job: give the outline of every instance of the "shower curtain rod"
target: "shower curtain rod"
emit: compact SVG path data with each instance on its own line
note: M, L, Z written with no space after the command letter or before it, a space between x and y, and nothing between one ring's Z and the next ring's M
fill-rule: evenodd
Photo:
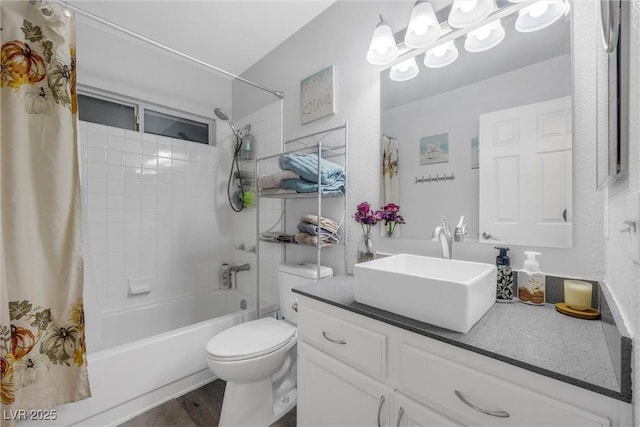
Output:
M270 93L280 99L284 99L284 93L281 91L273 90L212 65L156 41L103 18L60 0L51 0L80 15L122 32L133 37L174 54L195 63L229 77L237 79L252 86Z

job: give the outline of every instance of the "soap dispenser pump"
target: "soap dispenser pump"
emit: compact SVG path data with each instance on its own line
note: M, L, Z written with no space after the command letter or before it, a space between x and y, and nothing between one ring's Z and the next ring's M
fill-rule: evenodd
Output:
M518 275L518 297L521 302L534 305L543 305L545 301L545 276L540 270L539 265L536 259L536 255L541 255L539 252L525 251L524 254L526 258L524 262L523 270L520 271Z
M496 259L497 275L496 302L512 302L514 297L513 288L513 272L510 263L510 259L507 253L510 249L506 247L495 247L495 249L499 250L499 254Z

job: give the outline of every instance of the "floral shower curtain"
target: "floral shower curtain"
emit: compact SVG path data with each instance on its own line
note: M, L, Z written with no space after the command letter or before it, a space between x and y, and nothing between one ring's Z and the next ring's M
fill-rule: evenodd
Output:
M2 1L0 5L0 38L1 48L0 93L0 350L2 421L10 423L19 409L40 409L90 397L87 370L82 293L83 275L79 169L77 151L77 112L75 46L75 18L58 5L29 1Z
M382 189L381 202L382 206L392 203L399 205L399 188L398 165L398 142L396 138L383 135L382 140L382 152L383 156L382 163ZM400 236L400 226L396 226L395 236ZM386 236L386 228L381 227L381 235Z

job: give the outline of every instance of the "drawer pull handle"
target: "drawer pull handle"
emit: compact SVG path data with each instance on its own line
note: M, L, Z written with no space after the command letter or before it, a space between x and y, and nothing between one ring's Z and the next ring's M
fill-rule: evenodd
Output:
M403 418L404 412L404 408L401 406L399 409L397 420L397 427L400 427L402 416Z
M378 409L377 418L377 426L380 427L381 427L381 415L383 404L384 406L385 399L384 395L381 395L380 397Z
M463 396L459 391L455 390L454 392L458 399L468 406L477 411L491 416L505 418L511 417L509 413L505 411L492 411L481 408L473 404L463 397Z
M331 342L336 344L345 345L347 344L346 340L340 339L331 339L325 331L322 331L322 334L325 339Z

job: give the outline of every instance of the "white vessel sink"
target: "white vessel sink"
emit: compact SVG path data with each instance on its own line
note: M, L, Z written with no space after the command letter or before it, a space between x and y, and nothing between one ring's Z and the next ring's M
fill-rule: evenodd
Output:
M489 309L495 303L497 271L495 265L405 254L399 254L355 265L355 301L410 318L465 334Z

